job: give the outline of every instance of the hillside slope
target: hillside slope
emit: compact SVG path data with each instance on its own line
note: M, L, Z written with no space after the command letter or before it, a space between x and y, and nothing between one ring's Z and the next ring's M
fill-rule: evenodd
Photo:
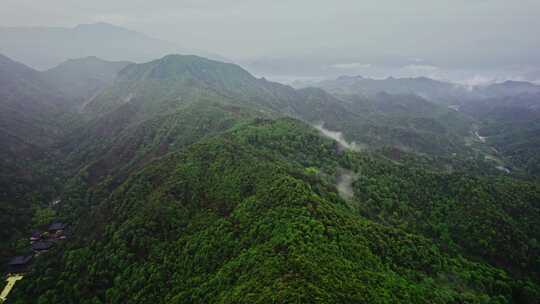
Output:
M515 96L507 97L499 97L476 101L467 103L462 106L462 111L466 112L480 120L478 134L483 137L487 144L492 145L494 154L507 160L509 164L508 167L512 170L521 170L527 175L540 176L540 157L538 156L540 151L540 121L540 93L526 93Z
M43 77L53 86L62 92L63 95L73 101L75 106L80 105L86 100L90 98L106 87L113 83L117 76L118 72L131 63L124 61L112 62L103 60L93 56L82 58L68 60L48 70L42 72Z
M442 303L497 301L509 301L516 297L534 297L534 284L526 292L521 282L513 280L502 270L446 252L428 239L393 228L381 226L355 215L353 210L338 195L331 177L338 164L346 165L351 155L338 153L334 142L319 136L316 131L297 121L284 119L276 121L261 120L235 128L225 134L204 140L191 146L184 152L171 155L149 165L126 181L87 216L80 218L78 237L65 248L41 260L33 275L40 279L25 280L15 294L15 303L23 303L36 297L43 303L67 303L84 300L80 303L238 303L297 302Z
M295 90L290 87L256 78L238 66L214 61L194 56L171 55L148 63L130 66L121 71L116 82L87 103L83 111L89 119L103 119L121 108L128 108L134 111L129 119L129 124L136 124L158 115L170 115L179 111L188 104L203 101L213 101L231 105L250 108L262 115L296 117L314 125L319 125L334 132L342 132L345 139L360 146L376 149L391 146L415 153L450 156L455 153L470 156L475 153L466 145L468 140L472 135L472 121L459 113L444 106L435 104L414 95L398 95L380 94L371 99L345 96L338 98L320 89L310 88Z
M270 302L347 303L536 303L540 298L537 233L540 193L537 184L482 170L482 144L467 146L464 137L470 136L474 121L462 113L414 95L377 94L374 99L355 96L334 96L318 88L296 89L254 77L238 66L192 56L172 55L143 64L131 64L119 71L118 77L85 102L75 124L63 130L62 140L46 150L50 166L32 166L33 173L52 168L62 173L46 172L42 185L60 189L36 189L30 201L49 202L53 193L62 203L42 210L26 209L27 223L45 213L72 224L69 240L39 257L13 295L13 303L266 303ZM447 169L447 160L463 165L464 170ZM369 144L360 153L350 141ZM2 225L12 223L12 217L3 216ZM323 134L337 138L341 143L325 138ZM17 143L13 138L0 139Z
M39 72L27 67L0 54L0 223L2 227L0 234L0 261L14 251L9 242L20 236L28 227L34 212L33 208L47 198L52 189L51 183L54 179L51 175L50 168L45 164L52 145L58 142L65 134L64 124L65 120L63 108L67 100L58 90L47 82Z

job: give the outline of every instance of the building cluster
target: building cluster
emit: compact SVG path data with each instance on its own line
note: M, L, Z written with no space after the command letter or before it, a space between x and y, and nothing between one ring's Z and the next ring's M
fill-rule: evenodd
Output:
M46 231L39 231L37 230L33 231L29 238L31 248L32 252L26 255L15 256L8 262L7 273L23 273L27 271L29 266L31 263L33 258L51 249L58 242L66 239L67 235L66 232L67 224L60 222L52 222Z

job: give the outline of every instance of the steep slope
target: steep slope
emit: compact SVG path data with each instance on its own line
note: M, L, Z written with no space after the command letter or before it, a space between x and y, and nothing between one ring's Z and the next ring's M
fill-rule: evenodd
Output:
M178 111L188 103L199 101L217 101L221 103L252 108L265 115L275 116L283 115L295 117L316 125L320 125L334 132L342 132L346 140L355 142L359 145L376 149L388 146L395 146L407 151L434 155L471 154L470 149L466 145L466 139L471 136L472 122L455 111L429 102L413 95L403 96L380 94L371 99L346 96L337 98L320 89L310 88L295 90L290 87L256 78L236 65L217 62L194 56L170 55L158 60L143 64L129 66L122 70L115 84L104 91L85 105L84 112L91 120L113 114L116 110L125 107L133 110L129 123L136 123L157 115L169 115Z
M96 57L84 57L86 58L74 59L66 61L55 67L45 71L41 75L53 86L62 92L63 95L75 102L75 106L80 104L114 82L119 71L131 63L125 61L111 62L100 59Z
M187 148L192 144L204 138L225 132L229 129L257 118L273 118L283 116L292 116L331 131L341 132L345 140L353 143L354 148L363 148L369 151L379 151L394 161L408 159L412 166L430 167L445 171L473 171L485 174L497 174L495 166L484 161L483 156L476 148L467 146L467 139L471 137L472 121L454 110L433 103L414 95L400 95L379 94L373 99L350 96L339 99L318 88L295 90L290 87L256 78L237 66L218 62L194 56L171 55L148 63L131 65L122 70L114 83L88 102L82 112L88 121L68 137L60 149L68 174L77 174L84 187L105 193L124 181L135 171L156 159ZM422 159L412 156L420 154Z
M339 117L354 119L342 106L340 101L318 89L317 98L311 98L305 91L298 91L286 86L256 78L238 66L214 61L194 56L171 55L145 64L131 65L121 71L117 80L85 105L83 113L88 122L69 136L62 148L63 153L68 155L69 163L79 169L86 167L90 176L96 174L100 177L111 172L122 173L122 167L129 171L132 165L146 162L156 157L182 148L207 135L223 131L238 123L257 117L274 117L288 115L302 118L308 121L321 121L321 117L332 115L334 121Z
M407 152L433 156L451 157L457 155L462 158L472 157L475 153L474 149L468 146L468 140L471 136L474 120L445 106L438 105L415 95L392 95L385 93L380 93L370 98L353 95L339 97L343 100L342 105L346 108L347 115L340 114L334 117L328 117L324 122L325 127L334 131L341 131L346 139L365 149L374 150L391 147Z
M55 115L59 114L61 110L59 108L67 101L60 92L53 86L47 83L40 73L22 64L16 62L0 54L0 130L31 144L44 145L50 143L59 132L58 124L55 120Z
M444 174L422 170L408 166L397 166L382 162L375 162L361 166L359 177L354 183L355 199L362 215L388 226L399 227L410 232L424 235L452 251L483 259L497 266L519 275L525 274L536 279L540 273L540 264L537 258L540 254L540 247L537 241L540 237L537 227L540 223L540 188L538 183L520 181L503 176L486 178L475 175L459 173Z
M248 104L273 109L287 108L296 96L294 89L281 85L270 83L262 79L257 79L239 66L232 64L215 61L195 56L169 55L159 59L143 64L129 66L120 72L119 77L114 86L107 90L87 104L84 112L96 116L109 112L126 103L141 104L145 107L143 112L147 116L174 111L177 106L181 106L187 101L191 101L207 99L247 105Z
M511 169L523 170L526 174L538 176L540 173L540 157L538 157L540 150L540 142L539 138L540 130L540 93L525 93L520 95L507 97L499 97L465 103L461 106L462 111L470 114L480 120L478 133L486 142L494 148L493 152L496 156L507 160Z
M0 223L2 227L0 234L0 261L9 253L9 242L19 236L27 227L32 217L33 212L32 207L38 206L52 189L51 182L55 179L44 161L49 154L51 145L59 141L63 134L64 116L63 110L66 100L61 93L44 80L40 73L19 63L15 62L4 56L0 55L0 190Z
M126 177L127 173L152 160L171 152L180 150L206 136L222 132L248 119L259 116L257 112L220 103L204 100L191 103L179 108L176 112L155 116L142 121L132 122L131 118L136 115L137 109L128 105L121 107L110 114L95 120L74 134L62 148L66 156L66 162L72 165L77 171L82 169L86 177L85 179L90 185L94 185L104 177L109 175L114 179L121 180Z
M315 130L295 120L283 119L277 121L261 120L234 128L230 132L198 142L182 152L171 155L149 165L126 181L86 216L78 218L80 222L72 243L40 260L36 269L13 294L13 303L23 303L37 299L43 303L127 303L265 303L269 302L304 303L358 302L363 303L443 303L536 300L538 287L531 283L525 287L502 270L449 253L428 239L396 229L379 225L354 215L354 211L338 195L331 179L337 165L355 162L355 155L336 153L336 143L319 136Z

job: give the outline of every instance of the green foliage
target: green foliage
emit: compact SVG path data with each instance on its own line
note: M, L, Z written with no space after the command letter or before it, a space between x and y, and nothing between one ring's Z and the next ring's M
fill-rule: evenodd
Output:
M540 99L538 92L534 94L522 94L511 97L502 97L483 100L468 103L464 105L464 110L479 120L479 131L480 135L484 136L487 143L495 148L491 153L507 161L508 165L512 171L517 171L529 179L532 175L537 178L540 174L540 112L538 109L538 103Z
M0 149L0 213L2 258L24 248L27 230L57 217L70 223L73 230L68 241L36 259L34 267L9 298L14 303L409 303L535 303L540 300L539 273L539 184L494 174L494 166L482 159L490 148L482 143L469 141L474 121L465 115L415 96L378 95L373 99L335 97L319 89L298 90L254 77L239 67L197 57L177 55L123 69L117 81L89 100L81 115L66 113L62 119L17 136L0 131L0 139L14 149ZM301 121L279 116L293 117L343 133L346 139L365 145L367 153L348 152ZM354 178L354 198L341 198L344 171ZM38 145L21 139L43 133L51 135ZM60 195L63 203L51 209L46 204ZM86 85L70 93L86 95ZM411 81L422 87L427 83L424 78Z
M511 302L515 291L524 289L504 271L480 262L473 262L447 250L430 239L359 217L337 194L335 188L325 177L305 172L328 171L338 165L368 166L355 155L338 153L334 143L317 135L314 131L294 119L262 120L235 127L231 131L193 144L183 152L173 154L150 164L132 176L88 214L79 225L79 237L63 248L40 260L34 271L14 293L15 303L23 303L37 299L39 303L264 303L272 302L297 303L457 303ZM530 288L533 293L538 287L533 284Z
M55 211L55 210L50 207L47 207L35 206L33 212L32 226L37 227L47 225L54 221L56 219L57 215Z
M529 273L535 276L540 272L540 266L536 258L540 253L540 248L529 242L540 237L537 227L540 223L540 188L538 184L521 181L502 176L497 178L475 177L460 173L448 174L434 173L405 166L388 165L381 162L375 162L362 166L360 175L354 186L359 208L362 214L376 221L395 227L401 227L411 232L419 233L436 240L442 245L455 252L460 252L463 248L469 255L482 257L494 264L518 273Z

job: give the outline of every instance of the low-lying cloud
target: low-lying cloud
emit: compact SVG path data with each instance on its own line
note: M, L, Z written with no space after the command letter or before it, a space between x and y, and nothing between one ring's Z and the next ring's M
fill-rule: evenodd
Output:
M323 135L336 141L338 144L347 149L355 151L362 151L363 147L355 142L348 142L344 137L342 132L338 131L332 131L325 128L324 129L324 124L321 123L314 126L316 129L320 131Z
M330 67L338 69L347 69L345 70L354 69L363 69L370 68L373 66L370 64L363 63L357 62L353 62L349 63L339 63L331 65Z
M439 67L431 65L413 64L412 64L404 67L404 69L408 70L426 72L430 72L439 70Z
M338 174L336 178L336 187L340 196L345 200L349 201L354 198L354 193L353 184L357 176L351 171L343 169L339 169Z

